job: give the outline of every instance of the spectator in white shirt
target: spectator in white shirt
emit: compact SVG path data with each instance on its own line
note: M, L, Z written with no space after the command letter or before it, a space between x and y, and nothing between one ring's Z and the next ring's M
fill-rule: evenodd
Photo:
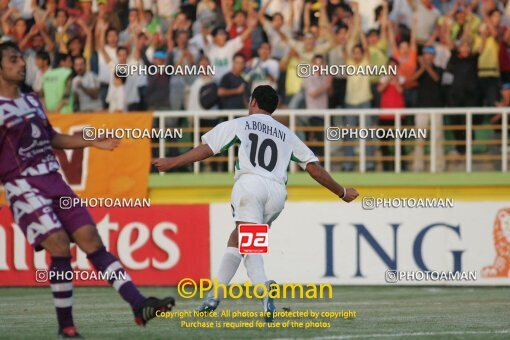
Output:
M86 62L83 56L74 57L73 64L73 69L76 74L72 81L72 92L75 97L75 106L78 106L76 111L83 112L96 112L102 110L102 105L99 96L100 88L99 81L94 73L86 70Z
M122 78L114 74L112 84L109 86L106 100L109 105L109 112L113 113L116 112L126 112L127 108L126 106L125 93L124 82L126 78Z
M135 111L140 109L139 104L141 100L139 89L141 74L130 72L132 65L140 64L140 52L139 48L135 48L133 57L129 57L129 49L123 46L117 47L116 57L116 61L108 60L106 55L105 57L109 67L111 76L109 86L111 86L116 82L115 75L120 71L125 71L124 67L120 68L116 65L127 65L128 69L128 73L124 76L123 86L125 95L125 107L130 111Z
M248 69L247 76L250 82L251 88L251 93L258 85L268 85L272 87L276 90L277 88L277 82L279 75L279 63L276 59L270 58L271 52L271 46L266 42L261 44L257 51L258 51L258 57L251 59L248 64Z
M291 22L285 22L283 15L279 12L273 14L272 17L271 22L268 22L264 15L264 10L266 6L270 4L268 1L265 6L261 10L259 13L259 19L267 36L272 51L270 56L279 60L283 59L289 52L289 46L285 43L284 39L289 39L292 35Z
M416 28L415 26L416 34L416 40L419 46L423 46L427 41L433 34L438 20L441 15L439 11L433 4L433 0L416 0L411 3L414 12L414 16L413 20L416 20Z
M222 27L217 27L212 31L213 39L213 43L208 45L205 50L205 53L215 68L215 74L214 78L215 82L219 83L223 76L231 70L232 66L232 61L235 54L243 48L243 42L251 33L258 21L256 18L248 18L248 26L246 30L234 39L228 40L228 32Z
M98 22L95 28L99 31L98 35L99 39L98 44L98 76L100 83L100 97L103 103L103 108L107 107L105 98L108 92L108 85L111 79L111 72L109 64L111 62L118 64L117 55L117 49L119 38L117 30L108 27L105 22Z

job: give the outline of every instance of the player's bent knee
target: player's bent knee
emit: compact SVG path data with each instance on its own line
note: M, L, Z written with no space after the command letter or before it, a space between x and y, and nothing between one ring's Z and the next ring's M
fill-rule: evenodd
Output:
M237 248L238 246L238 230L236 225L236 227L231 233L227 243L227 247L233 247Z
M230 235L230 236L227 243L227 247L233 247L238 248L238 229L239 225L244 224L255 224L257 223L249 222L236 221L236 226Z
M240 247L238 245L238 241L236 240L229 239L228 244L227 242L227 247L231 247L236 248Z
M73 238L77 245L87 254L92 253L103 247L103 243L100 237L96 227L93 225L86 225L76 230L73 234Z
M70 240L66 232L62 230L49 235L42 243L41 241L41 246L52 256L71 256L70 247Z

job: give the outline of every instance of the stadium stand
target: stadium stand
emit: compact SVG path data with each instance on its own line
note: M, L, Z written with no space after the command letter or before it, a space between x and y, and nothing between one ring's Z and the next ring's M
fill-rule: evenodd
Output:
M506 1L459 1L420 0L364 1L321 0L195 1L105 1L36 1L26 0L0 2L1 40L16 40L24 51L27 64L25 91L35 91L41 95L48 110L60 114L104 112L156 112L155 125L163 115L167 127L182 127L185 136L177 140L154 141L154 155L171 155L197 144L193 116L200 115L198 136L228 117L238 115L246 106L250 91L259 84L272 85L279 92L282 122L295 128L332 171L505 171L508 167L508 117L504 109L510 102L510 4ZM376 138L362 142L351 138L323 141L325 127L360 127L361 121L369 128L399 126L429 129L425 140L405 140L397 147L395 140ZM321 74L307 78L300 77L297 66L316 62L324 66L349 64L394 65L397 69L397 75L350 76ZM116 64L137 65L214 66L215 74L194 76L133 74L125 78L114 76ZM204 171L225 171L232 168L235 153L215 158L213 164L204 164ZM67 86L72 94L69 102L54 94L63 92ZM72 80L49 75L71 73ZM242 55L236 68L234 60L236 53ZM402 115L398 123L394 117L397 111ZM206 109L215 110L215 114L203 114Z

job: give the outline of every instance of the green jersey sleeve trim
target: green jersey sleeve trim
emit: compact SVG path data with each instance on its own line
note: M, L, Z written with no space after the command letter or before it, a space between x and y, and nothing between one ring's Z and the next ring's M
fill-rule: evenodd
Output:
M295 157L293 153L291 155L291 161L293 161L299 163L303 163L303 161L302 161L296 157Z
M220 152L226 151L228 149L232 146L237 143L240 143L240 140L236 135L231 141L220 149Z

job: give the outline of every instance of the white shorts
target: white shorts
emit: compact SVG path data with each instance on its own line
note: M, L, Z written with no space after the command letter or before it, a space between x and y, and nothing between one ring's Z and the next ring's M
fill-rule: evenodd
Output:
M287 196L286 186L273 180L264 178L258 175L244 174L236 180L233 188L231 198L232 213L235 221L263 224L271 224L279 215L283 209Z

